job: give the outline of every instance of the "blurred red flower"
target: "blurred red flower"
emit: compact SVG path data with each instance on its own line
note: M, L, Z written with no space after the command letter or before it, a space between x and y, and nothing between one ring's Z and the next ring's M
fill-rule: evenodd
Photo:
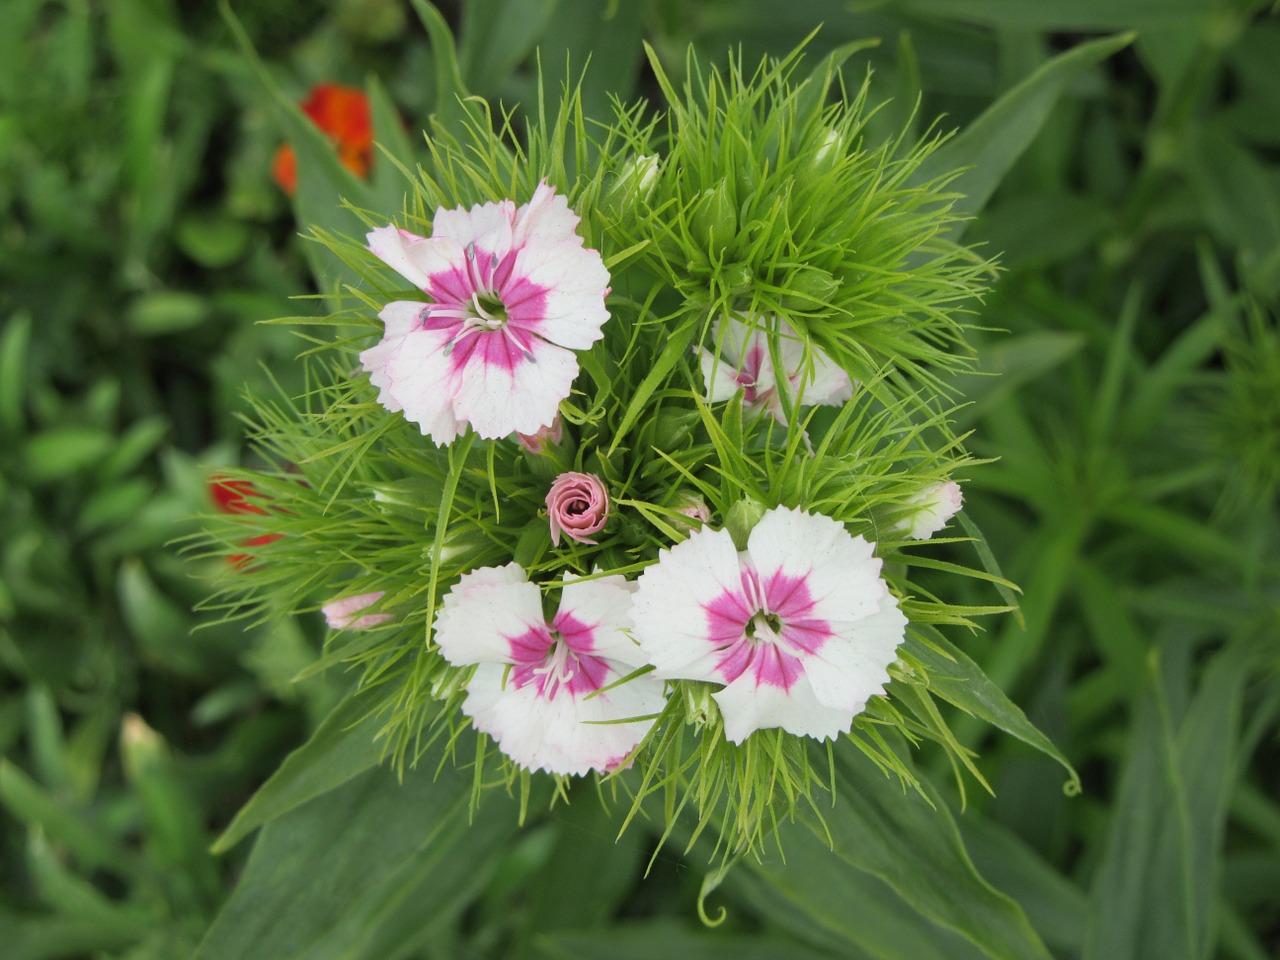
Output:
M253 502L251 498L266 499L256 489L251 481L237 480L216 476L209 479L208 489L211 500L220 511L230 514L248 514L267 515L267 510ZM254 536L246 540L244 546L249 547L265 545L282 538L283 534L269 533ZM254 558L248 554L234 554L227 557L228 562L238 568L243 567Z
M303 111L334 143L344 166L360 177L367 176L373 157L373 133L368 99L360 89L328 83L315 85L301 105ZM277 149L272 166L272 177L286 193L292 196L297 188L296 154L290 144L283 144Z

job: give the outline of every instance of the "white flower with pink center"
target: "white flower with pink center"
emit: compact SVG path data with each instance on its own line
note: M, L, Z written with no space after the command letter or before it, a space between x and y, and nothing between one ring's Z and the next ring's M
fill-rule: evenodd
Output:
M720 355L701 349L700 362L708 398L712 403L729 400L740 390L747 408L767 411L780 422L784 421L783 405L779 393L780 385L769 343L770 331L776 329L777 355L784 367L783 388L788 390L792 400L807 405L841 405L853 396L853 383L848 374L815 345L806 346L804 339L785 319L768 317L750 324L734 318L712 324L712 339L719 347Z
M478 729L492 737L507 756L525 768L566 775L610 771L622 764L645 736L665 704L664 683L648 673L602 691L647 663L643 652L629 636L632 587L622 576L611 576L590 580L564 579L558 612L548 621L543 613L541 592L517 563L481 568L464 575L443 600L434 635L444 657L456 666L476 665L462 709Z
M906 537L923 541L943 529L960 510L963 504L963 495L960 485L954 481L937 482L922 489L907 499L906 503L911 510L906 521Z
M560 402L567 397L580 367L573 351L586 349L601 338L609 276L598 251L586 248L576 230L579 220L564 198L543 182L528 203L517 208L511 200L437 212L429 239L389 226L368 233L369 248L381 260L426 293L432 302L392 301L378 314L385 324L383 341L359 355L384 407L401 412L440 445L449 443L470 425L480 437L499 438L515 433L531 435L553 424Z
M738 552L728 531L703 529L666 551L639 577L633 609L634 635L662 678L707 681L726 685L712 696L720 707L727 739L738 744L756 730L777 727L798 735L829 739L847 731L870 697L881 694L908 623L880 574L881 561L873 555L873 545L826 516L785 508L768 510L750 533L745 551Z

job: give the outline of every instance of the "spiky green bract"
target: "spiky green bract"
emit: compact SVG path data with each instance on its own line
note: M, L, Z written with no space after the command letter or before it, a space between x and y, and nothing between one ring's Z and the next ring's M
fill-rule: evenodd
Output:
M523 451L514 438L484 441L469 433L442 449L380 405L356 355L382 335L377 313L390 299L421 299L355 239L315 234L365 281L347 289L344 312L307 323L334 327L334 339L310 338L310 390L300 398L258 399L255 446L270 468L241 476L255 483L265 512L226 516L206 542L211 552L236 554L251 537L253 560L225 571L220 599L229 616L313 609L334 598L384 592L371 611L393 618L370 629L335 632L319 665L353 665L363 686L381 691L386 749L401 762L414 762L425 739L466 723L457 708L471 670L451 666L435 647L431 632L444 595L467 571L517 561L554 607L563 575L636 577L698 524L690 510L739 537L769 507L791 507L824 514L877 544L885 579L911 622L885 697L875 697L832 750L859 749L906 785L914 782L904 754L913 741L932 740L982 781L935 706L930 664L954 660L938 631L1008 607L954 607L914 583L918 568L983 579L1012 594L1000 576L931 558L932 545L905 539L913 496L973 466L949 421L954 402L933 389L930 372L966 363L962 324L949 311L974 295L987 264L936 236L950 216L937 184L911 188L906 182L927 147L860 146L866 93L824 107L831 63L806 82L791 84L799 53L744 80L735 66L728 79L696 70L687 101L675 103L661 138L640 107L619 107L614 128L588 130L574 90L549 112L540 99L526 130L470 104L473 121L455 136L434 136L426 165L407 177L404 213L364 212L371 227L388 222L428 236L435 211L510 198L523 204L544 179L583 217L579 232L611 270L610 317L594 347L577 355L582 371L560 408L565 437L540 455ZM687 817L718 834L726 857L758 847L797 804L827 805L832 771L814 767L802 740L776 729L759 730L737 745L726 740L711 683L670 681L669 699L646 740L605 784L634 816ZM822 350L858 382L852 399L838 407L811 406L802 379L779 381L781 410L710 400L696 349L720 350L710 335L717 322L745 314L785 316L804 336L804 366ZM594 543L552 542L543 501L553 477L566 469L593 473L608 489L614 512ZM482 736L473 771L477 790L496 784L528 793L529 779ZM757 326L780 370L779 324L762 320Z
M918 383L937 389L936 372L966 367L972 358L960 316L992 275L992 264L941 235L955 219L949 211L954 195L944 192L951 176L919 184L912 178L942 138L866 144L863 131L872 113L866 81L851 96L837 83L834 103L829 98L840 55L825 58L808 76L798 80L800 51L777 62L762 62L753 72L732 56L726 73L706 69L690 54L684 91L675 90L652 51L649 58L668 102L665 120L656 126L639 122L639 114L622 115L621 131L634 156L663 155L644 190L635 190L632 204L607 205L599 214L606 233L622 248L643 244L637 260L654 276L677 292L688 312L783 316L858 380L868 380L884 368L902 396L911 395Z

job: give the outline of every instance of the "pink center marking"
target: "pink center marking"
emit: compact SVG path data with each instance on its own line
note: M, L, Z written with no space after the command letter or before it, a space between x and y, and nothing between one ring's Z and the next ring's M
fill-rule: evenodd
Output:
M569 613L560 612L554 617L550 626L544 623L530 626L524 633L514 637L506 637L513 666L508 683L517 689L535 683L538 696L551 701L562 691L575 698L591 693L605 686L611 668L603 658L593 655L595 626L584 624Z
M430 276L427 291L435 301L424 308L420 321L422 329L443 331L449 334L445 349L455 376L474 361L510 371L522 363L536 362L534 348L541 339L537 331L546 316L547 290L515 272L518 250L511 250L501 259L473 244L467 247L464 262Z
M721 656L715 666L727 684L750 670L758 684L773 686L789 691L804 670L803 657L816 653L833 634L828 622L812 616L816 603L809 590L806 576L789 576L779 570L765 576L748 567L741 569L741 589L724 591L712 601L703 605L707 615L708 638Z

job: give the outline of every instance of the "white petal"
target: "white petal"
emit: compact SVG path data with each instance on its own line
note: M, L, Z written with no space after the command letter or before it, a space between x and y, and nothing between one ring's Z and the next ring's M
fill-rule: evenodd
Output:
M518 689L509 681L503 686L504 669L498 665L481 664L470 681L462 712L472 718L477 729L490 735L506 755L526 769L577 776L593 770L606 771L620 762L640 741L652 726L653 720L618 723L590 722L627 720L659 713L665 703L662 683L646 676L589 699L576 698L563 692L550 701L538 695L533 683Z
M516 215L515 203L510 200L475 205L470 208L438 209L432 223L432 236L452 238L462 248L473 242L488 253L503 257L510 249L512 242L512 230Z
M385 263L411 283L423 289L428 289L432 274L451 269L460 264L464 249L453 240L433 238L424 238L390 225L370 231L367 236L369 249Z
M909 527L906 534L909 538L920 540L927 539L940 530L958 513L963 504L963 496L961 486L953 480L934 484L920 491L907 500L907 504L919 504L918 510L909 517Z
M876 612L853 623L838 626L837 636L830 639L815 653L801 656L806 676L818 701L830 707L861 713L872 696L881 694L889 679L888 668L897 658L897 648L904 638L907 619L898 607L896 599L890 593L882 599Z
M789 577L803 577L815 605L812 616L830 622L851 622L874 613L888 589L879 576L881 561L872 555L872 545L860 536L851 536L842 524L821 514L811 514L797 509L780 507L768 510L749 535L747 552L755 569L763 579L780 570Z
M516 246L546 247L566 242L581 246L584 240L576 234L579 218L568 205L567 199L544 181L539 185L529 203L521 206L515 215L514 242Z
M723 689L711 695L721 709L726 737L732 743L740 743L756 730L779 727L793 734L823 739L836 737L848 730L855 714L851 711L829 707L819 702L805 676L799 677L789 691L767 684L757 685L753 671L747 671Z
M731 399L741 387L735 377L736 365L718 357L704 348L699 348L699 360L708 401L713 402L721 402Z
M528 582L523 568L514 562L501 567L480 568L465 574L443 599L436 621L434 636L443 656L456 666L480 663L508 663L511 659L508 638L520 636L532 627L545 626L540 591L536 585Z
M803 385L802 403L806 405L824 405L839 406L851 399L854 391L853 382L848 373L817 348L812 347L811 366L802 366L798 368L802 374L799 379L798 386Z
M778 318L779 353L788 376L793 394L805 405L839 405L852 398L853 386L850 376L816 345L806 343L802 335L786 320Z
M515 433L534 434L539 428L553 424L561 401L569 396L572 384L578 373L578 362L572 352L533 337L531 345L534 361L520 359L511 367L485 362L483 351L477 346L463 369L453 404L455 415L461 420L469 422L482 438L503 438ZM500 333L486 332L472 336L501 337Z
M384 340L406 336L420 327L422 314L430 305L417 301L396 301L387 304L378 315L385 325Z
M513 281L520 277L544 291L540 317L535 324L528 324L528 329L561 346L576 350L586 349L603 337L601 328L610 316L604 302L610 279L598 251L581 248L581 239L574 236L576 242L538 243L531 241L520 249L513 271ZM521 314L516 306L512 311L513 319Z
M567 614L593 629L593 653L631 667L640 667L648 662L643 652L629 634L632 627L631 612L634 585L621 576L612 576L589 580L566 577L557 614Z
M658 561L646 568L638 579L632 613L634 624L633 634L661 677L720 681L714 668L721 657L710 637L709 618L706 606L726 592L742 596L740 559L728 531L704 529L693 533L684 541L660 552Z
M447 444L457 437L464 425L455 414L450 398L456 387L453 382L455 375L442 351L451 334L443 330L416 330L403 336L387 338L360 354L360 360L372 383L379 388L379 403L391 411L403 411L406 419L419 425L422 433L430 436L437 444Z

